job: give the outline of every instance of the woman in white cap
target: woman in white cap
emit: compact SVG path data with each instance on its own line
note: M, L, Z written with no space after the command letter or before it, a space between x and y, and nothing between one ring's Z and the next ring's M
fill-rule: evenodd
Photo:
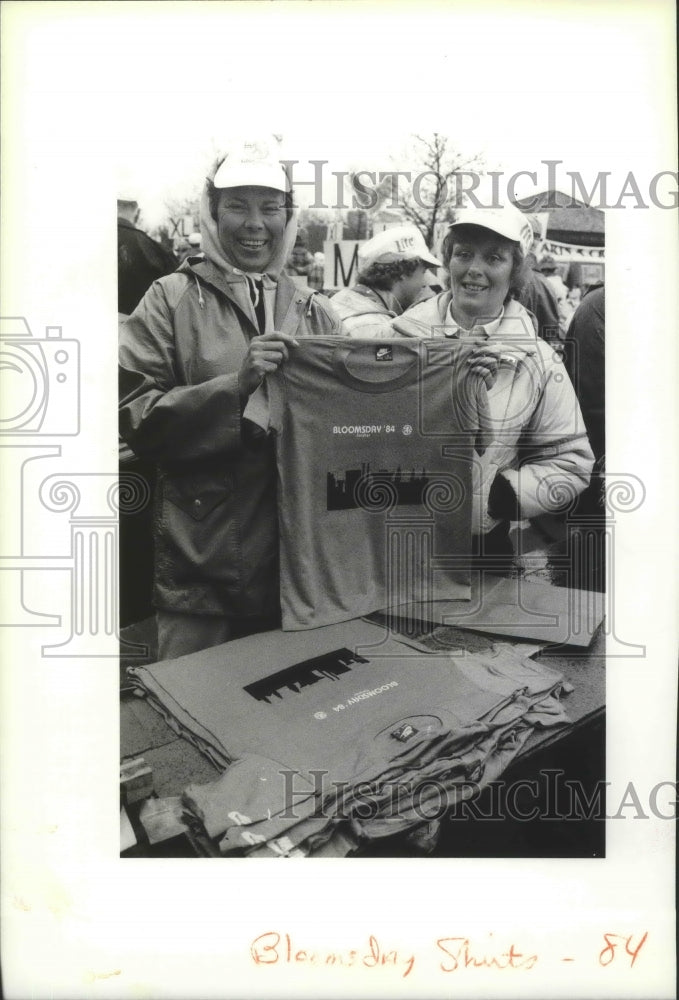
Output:
M509 521L555 513L569 507L589 483L593 457L574 390L558 353L537 335L531 314L515 299L521 287L526 248L533 238L527 218L511 206L503 209L466 209L459 212L442 245L442 257L450 276L450 289L418 305L392 322L395 332L408 336L443 337L479 345L468 358L469 373L487 402L487 446L476 457L474 468L475 494L473 532L482 539L481 553L510 555Z
M383 338L393 336L391 320L405 311L419 298L425 285L427 268L438 268L442 263L430 253L420 232L414 225L392 226L359 247L357 280L354 286L342 289L332 298L333 306L343 321L345 331L352 337Z
M301 290L281 270L295 240L296 226L288 180L274 150L265 143L250 143L216 162L207 179L201 202L202 257L191 257L174 274L155 282L123 328L120 349L121 383L120 425L122 436L136 454L154 460L160 468L155 504L155 547L154 600L158 619L159 659L173 658L274 624L279 613L277 550L276 474L271 442L260 438L241 415L249 397L265 376L284 362L300 336L340 334L340 323L328 301L311 290Z

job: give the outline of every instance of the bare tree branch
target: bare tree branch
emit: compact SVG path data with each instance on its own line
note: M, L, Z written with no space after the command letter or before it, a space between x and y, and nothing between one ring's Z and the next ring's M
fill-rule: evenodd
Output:
M405 216L420 229L430 248L434 239L437 223L448 220L451 216L459 190L463 190L460 182L465 173L483 173L483 158L479 153L466 156L458 151L449 137L435 131L431 136L413 134L407 156L413 180L411 190L401 193L400 206Z

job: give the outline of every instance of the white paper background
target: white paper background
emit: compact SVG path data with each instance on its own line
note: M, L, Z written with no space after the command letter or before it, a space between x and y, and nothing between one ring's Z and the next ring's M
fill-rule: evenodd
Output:
M269 129L298 142L299 158L349 158L372 169L412 132L440 131L512 171L553 157L589 179L609 169L614 193L632 170L643 191L658 170L676 170L674 7L669 1L571 3L12 3L2 7L2 316L25 316L37 337L51 324L81 343L82 423L78 438L59 440L62 456L33 463L22 502L34 555L63 553L51 520L33 512L30 486L49 473L117 471L115 197L123 163L153 212L154 188L205 169L196 158L210 136ZM265 863L197 861L120 861L117 857L118 676L114 659L43 659L40 649L58 629L4 627L2 679L3 974L8 998L371 996L671 997L674 993L673 824L667 820L626 818L608 822L607 860L529 861L486 860ZM607 212L608 469L638 476L647 488L643 506L620 520L616 552L615 619L619 639L647 646L644 659L611 659L608 670L608 763L614 809L631 780L645 805L652 786L674 778L676 683L676 532L677 212L634 208L630 197L625 208ZM291 933L296 949L367 950L369 934L416 963L407 979L390 968L337 970L253 965L248 949L254 937L268 930ZM509 946L541 956L533 971L441 972L438 937L468 935L482 950ZM58 569L29 576L27 599L46 614L68 613L68 574ZM605 931L640 936L648 929L649 937L633 969L620 955L605 969L597 962Z

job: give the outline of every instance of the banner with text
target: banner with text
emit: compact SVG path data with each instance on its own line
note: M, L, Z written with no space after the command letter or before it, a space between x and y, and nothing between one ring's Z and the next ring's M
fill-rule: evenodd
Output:
M591 247L568 244L547 239L542 250L543 254L549 254L558 260L569 261L596 262L605 262L605 248L601 247Z

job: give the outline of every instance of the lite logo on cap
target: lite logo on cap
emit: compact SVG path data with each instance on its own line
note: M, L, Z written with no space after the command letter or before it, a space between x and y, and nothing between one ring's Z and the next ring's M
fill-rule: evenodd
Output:
M440 261L431 254L420 231L414 225L403 225L388 228L360 246L358 253L359 266L364 270L369 266L376 263L388 263L400 260L418 259L428 267L438 267L442 266Z
M415 242L414 237L408 237L396 241L396 247L398 251L405 251L409 248L414 246Z

